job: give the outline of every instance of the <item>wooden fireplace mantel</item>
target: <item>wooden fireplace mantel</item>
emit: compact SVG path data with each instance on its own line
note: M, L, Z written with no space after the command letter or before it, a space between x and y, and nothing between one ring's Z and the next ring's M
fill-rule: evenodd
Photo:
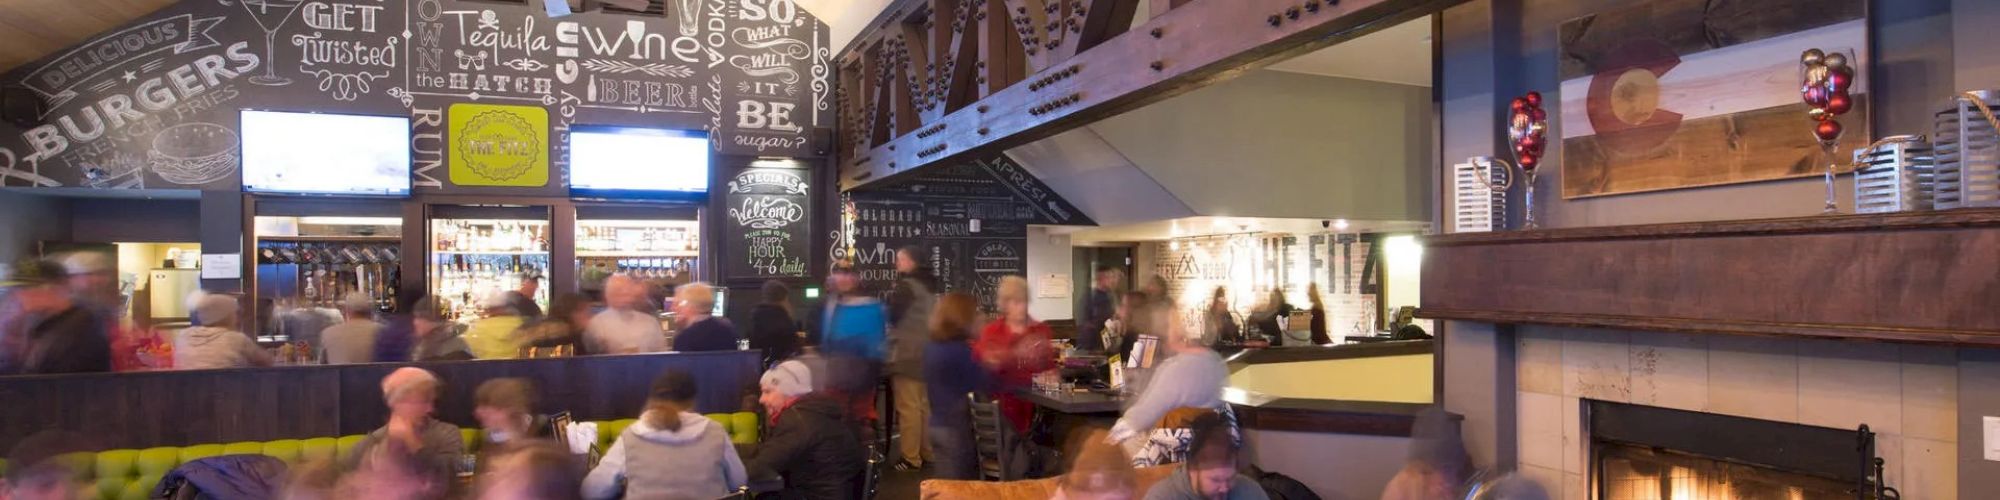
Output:
M1961 210L1439 235L1424 238L1420 318L1508 324L1531 324L1724 334L1775 335L2000 346L2000 209Z

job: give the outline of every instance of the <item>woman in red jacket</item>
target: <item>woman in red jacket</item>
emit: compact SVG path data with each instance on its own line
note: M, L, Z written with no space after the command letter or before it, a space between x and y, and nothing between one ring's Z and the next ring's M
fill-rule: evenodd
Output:
M1053 333L1050 327L1029 315L1030 294L1026 280L1018 276L1007 276L999 283L996 296L1000 317L986 325L973 346L974 354L992 373L997 386L996 399L1003 413L1018 432L1026 432L1034 411L1033 403L1016 396L1013 391L1031 386L1034 374L1055 368L1055 354L1051 340Z

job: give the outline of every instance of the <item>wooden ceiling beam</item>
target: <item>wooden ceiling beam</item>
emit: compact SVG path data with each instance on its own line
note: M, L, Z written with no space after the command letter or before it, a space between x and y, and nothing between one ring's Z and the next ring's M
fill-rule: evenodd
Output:
M1015 147L1225 79L1259 67L1442 10L1465 0L1204 0L1185 3L1058 63L1043 49L1026 54L1035 70L1019 83L997 78L1016 65L1004 64L1004 52L993 45L999 35L1019 35L1013 20L997 35L979 37L986 93L979 100L925 125L923 134L899 133L867 150L840 156L842 188L851 189L897 177L929 165L947 163L975 153ZM1040 0L1006 0L1002 16L1025 14L1029 20L1049 12L1026 8L1048 5ZM1032 48L1033 36L1016 47Z

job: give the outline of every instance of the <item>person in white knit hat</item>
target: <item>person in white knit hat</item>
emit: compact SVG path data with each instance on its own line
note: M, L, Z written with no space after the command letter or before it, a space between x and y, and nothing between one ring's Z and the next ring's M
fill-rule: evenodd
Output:
M193 300L193 317L199 324L176 333L173 348L174 368L178 370L232 368L254 366L270 366L273 362L272 356L237 328L239 307L237 296L232 295L199 293Z
M843 500L855 498L857 486L854 482L864 466L865 452L857 438L858 430L846 414L844 404L839 400L813 392L813 372L804 364L794 360L778 364L764 374L760 381L761 394L759 400L771 418L768 435L744 461L752 480L782 476L785 482L781 497L787 499L822 499Z

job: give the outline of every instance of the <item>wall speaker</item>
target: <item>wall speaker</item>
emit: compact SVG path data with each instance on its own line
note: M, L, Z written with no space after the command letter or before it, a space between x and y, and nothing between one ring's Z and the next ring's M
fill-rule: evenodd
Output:
M47 104L40 95L24 87L14 86L0 87L0 120L24 129L41 125L40 117L47 113Z
M830 127L813 127L809 145L814 155L822 157L830 156L834 147L835 139L834 129Z

